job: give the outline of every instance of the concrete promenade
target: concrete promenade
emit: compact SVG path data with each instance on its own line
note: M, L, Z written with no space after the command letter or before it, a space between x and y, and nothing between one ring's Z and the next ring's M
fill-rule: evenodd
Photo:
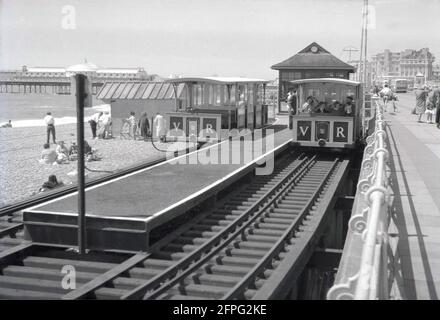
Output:
M411 92L406 94L399 94L398 111L394 113L390 104L384 118L388 123L387 131L390 151L390 167L391 187L393 191L392 199L390 228L389 229L391 247L395 256L393 265L394 269L392 283L392 298L401 299L422 299L437 300L440 295L440 131L434 124L418 123L416 115L410 114L410 110L415 104L415 94ZM425 114L421 120L426 120Z

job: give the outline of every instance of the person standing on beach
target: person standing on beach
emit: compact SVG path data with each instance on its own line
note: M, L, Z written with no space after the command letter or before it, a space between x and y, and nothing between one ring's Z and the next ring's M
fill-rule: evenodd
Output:
M141 135L144 140L147 140L150 128L147 112L143 112L140 117L138 122L138 126L140 129Z
M50 134L52 134L53 141L54 145L56 143L55 132L55 120L53 116L52 117L51 112L47 112L47 114L44 119L45 122L47 126L47 144L51 143L50 142Z
M93 114L90 119L89 121L92 133L93 138L95 139L97 135L96 136L97 126L99 119L103 114L102 112L98 112L94 114Z
M136 124L135 112L131 111L129 117L125 120L128 122L129 126L129 135L131 135L134 140L136 140L137 122Z
M165 138L165 132L164 134L165 128L165 120L162 115L158 112L157 113L155 119L154 117L154 122L153 124L155 128L156 137L161 141L163 142Z

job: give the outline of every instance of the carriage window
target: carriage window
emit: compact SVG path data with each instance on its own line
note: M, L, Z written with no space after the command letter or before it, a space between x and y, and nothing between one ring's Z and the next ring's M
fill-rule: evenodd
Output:
M238 87L238 102L240 103L244 103L246 99L247 89L246 91L247 87L248 86L240 85Z
M261 84L257 84L256 87L256 102L254 102L258 105L260 105L262 103L263 95L263 85Z
M201 84L194 84L193 87L193 102L194 106L198 106L202 105L202 99L203 95L202 92L202 88Z
M215 85L214 88L214 101L216 106L220 106L221 104L221 85Z
M303 85L302 94L300 98L300 112L303 113L315 114L341 115L351 116L355 114L356 98L355 89L351 86L334 83L307 83Z
M209 105L214 105L214 90L213 85L206 85L208 86L207 95L208 101L207 101Z
M254 103L254 86L253 84L249 84L248 97L250 98L248 99L249 105L253 105Z

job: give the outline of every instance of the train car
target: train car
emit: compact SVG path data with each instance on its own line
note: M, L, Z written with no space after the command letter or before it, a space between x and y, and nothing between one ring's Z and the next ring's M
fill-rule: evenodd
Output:
M207 138L213 138L212 134L206 137L207 133L216 132L215 137L222 139L218 134L221 130L228 133L231 129L247 129L252 130L264 127L268 124L268 108L265 102L265 89L268 81L260 79L254 79L234 77L190 77L166 80L175 86L177 92L180 87L182 92L180 97L176 99L176 111L166 113L166 120L169 127L167 139L171 140L182 136L186 137L195 136L200 140Z
M324 78L314 79L306 79L291 81L297 89L297 108L291 112L290 120L294 143L300 146L326 148L336 148L340 149L355 148L363 130L362 125L362 119L363 93L361 83L344 79Z

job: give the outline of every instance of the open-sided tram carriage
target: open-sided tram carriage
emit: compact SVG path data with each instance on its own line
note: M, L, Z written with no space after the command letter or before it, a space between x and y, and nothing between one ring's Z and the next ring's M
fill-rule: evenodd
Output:
M214 138L219 140L233 129L241 130L245 129L252 130L264 127L268 122L268 108L265 104L265 89L267 81L259 79L253 79L233 77L190 77L166 80L175 87L176 92L181 92L176 99L176 112L167 112L166 119L168 128L167 139L169 140L196 137L201 141ZM227 133L222 134L223 130Z
M315 78L290 81L296 88L296 110L291 110L290 119L290 124L293 134L293 140L296 145L309 147L330 148L355 148L363 132L362 110L363 104L363 95L361 83L343 79L329 78Z

